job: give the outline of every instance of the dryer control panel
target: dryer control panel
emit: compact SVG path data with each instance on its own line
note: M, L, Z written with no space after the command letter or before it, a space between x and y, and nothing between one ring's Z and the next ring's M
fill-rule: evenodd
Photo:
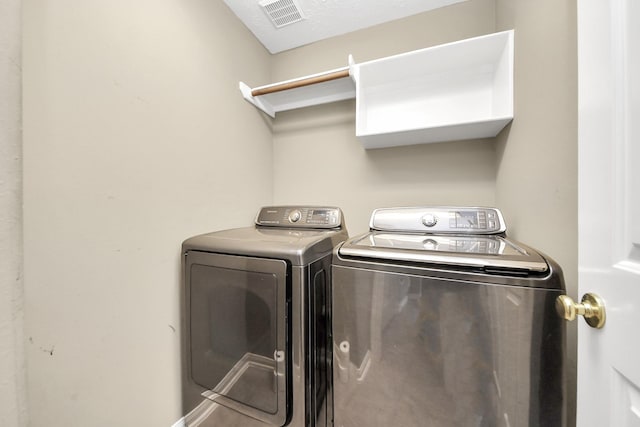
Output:
M495 208L473 207L402 207L400 208L384 208L375 210L372 215L370 223L371 230L400 232L417 232L435 234L451 233L460 234L500 234L506 232L506 225L500 211Z
M342 225L342 213L340 209L335 207L305 206L271 206L269 207L263 207L258 214L255 221L256 225L261 226L294 228L316 228L327 229L340 228Z

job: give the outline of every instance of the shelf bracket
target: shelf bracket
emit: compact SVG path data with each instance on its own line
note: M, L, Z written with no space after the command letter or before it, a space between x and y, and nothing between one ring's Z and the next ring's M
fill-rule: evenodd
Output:
M274 108L270 105L263 102L258 98L254 97L252 94L252 89L248 85L243 82L239 82L239 88L245 100L247 101L270 116L270 117L275 118L275 112Z

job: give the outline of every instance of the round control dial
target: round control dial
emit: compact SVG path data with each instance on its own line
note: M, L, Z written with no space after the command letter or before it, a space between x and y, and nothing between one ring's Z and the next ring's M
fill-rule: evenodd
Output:
M293 210L289 215L289 220L293 223L297 222L301 219L302 215L300 211L298 210Z
M422 223L427 227L432 227L436 225L438 220L436 216L432 214L427 214L422 217Z

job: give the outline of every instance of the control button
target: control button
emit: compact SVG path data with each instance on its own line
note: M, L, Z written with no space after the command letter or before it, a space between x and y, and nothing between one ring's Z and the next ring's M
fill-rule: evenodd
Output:
M497 222L489 220L491 221L488 222L489 229L495 229L496 227L496 223Z
M422 223L427 227L431 227L435 226L438 220L436 216L432 214L427 214L422 217Z
M299 210L295 210L291 212L289 216L289 220L294 223L300 220L302 215L300 211Z

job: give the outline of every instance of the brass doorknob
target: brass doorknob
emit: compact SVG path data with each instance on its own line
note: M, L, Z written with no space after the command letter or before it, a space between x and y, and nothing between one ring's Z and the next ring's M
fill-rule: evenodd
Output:
M583 316L589 326L600 329L605 325L606 317L604 302L597 294L587 293L583 297L581 303L575 303L572 298L566 295L558 296L555 304L558 315L565 320L572 321L579 315Z

